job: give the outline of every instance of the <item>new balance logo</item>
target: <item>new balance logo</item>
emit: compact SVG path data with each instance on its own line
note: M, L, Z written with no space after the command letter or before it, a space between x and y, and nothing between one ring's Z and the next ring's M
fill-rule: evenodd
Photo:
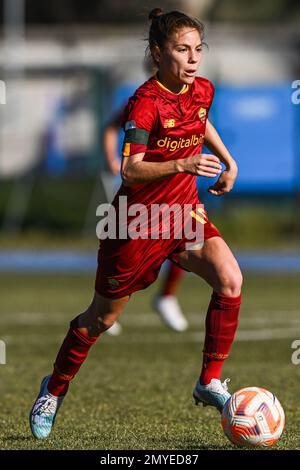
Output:
M171 128L175 127L175 119L168 119L164 121L164 123L163 127L166 128Z

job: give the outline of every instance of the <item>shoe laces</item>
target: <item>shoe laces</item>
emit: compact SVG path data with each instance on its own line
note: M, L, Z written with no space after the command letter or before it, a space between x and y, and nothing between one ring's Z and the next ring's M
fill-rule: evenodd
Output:
M226 385L230 382L230 378L226 378L224 382L221 384L224 390L227 391L228 391L228 385Z
M55 397L50 395L46 395L38 400L36 405L35 414L43 415L45 416L49 416L54 415L56 411L58 406L58 399Z

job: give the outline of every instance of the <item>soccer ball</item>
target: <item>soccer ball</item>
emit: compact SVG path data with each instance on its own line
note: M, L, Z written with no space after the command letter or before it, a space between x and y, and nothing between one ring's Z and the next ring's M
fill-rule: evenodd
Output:
M222 412L221 422L225 434L232 443L237 446L244 447L260 446L261 447L270 447L279 439L283 431L285 423L285 417L283 409L277 398L270 392L262 388L256 387L248 387L240 390L233 394L226 403Z

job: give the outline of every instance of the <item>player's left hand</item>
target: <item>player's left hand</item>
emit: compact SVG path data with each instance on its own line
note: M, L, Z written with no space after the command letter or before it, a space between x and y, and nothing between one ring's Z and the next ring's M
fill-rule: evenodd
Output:
M233 187L235 181L237 176L237 168L233 168L235 169L230 169L224 170L216 182L213 186L209 187L208 192L216 196L220 196L226 193L230 192Z

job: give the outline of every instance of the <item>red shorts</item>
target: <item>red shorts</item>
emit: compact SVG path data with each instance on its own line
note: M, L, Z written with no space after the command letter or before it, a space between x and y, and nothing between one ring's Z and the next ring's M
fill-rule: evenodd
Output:
M185 238L177 239L129 239L124 240L114 239L106 239L101 241L98 253L98 267L96 276L95 287L96 292L105 297L115 299L121 298L131 294L136 291L145 289L157 279L162 264L168 259L179 265L178 254L186 250L186 244L192 241ZM221 237L220 233L214 225L207 219L204 228L204 240L217 236Z

